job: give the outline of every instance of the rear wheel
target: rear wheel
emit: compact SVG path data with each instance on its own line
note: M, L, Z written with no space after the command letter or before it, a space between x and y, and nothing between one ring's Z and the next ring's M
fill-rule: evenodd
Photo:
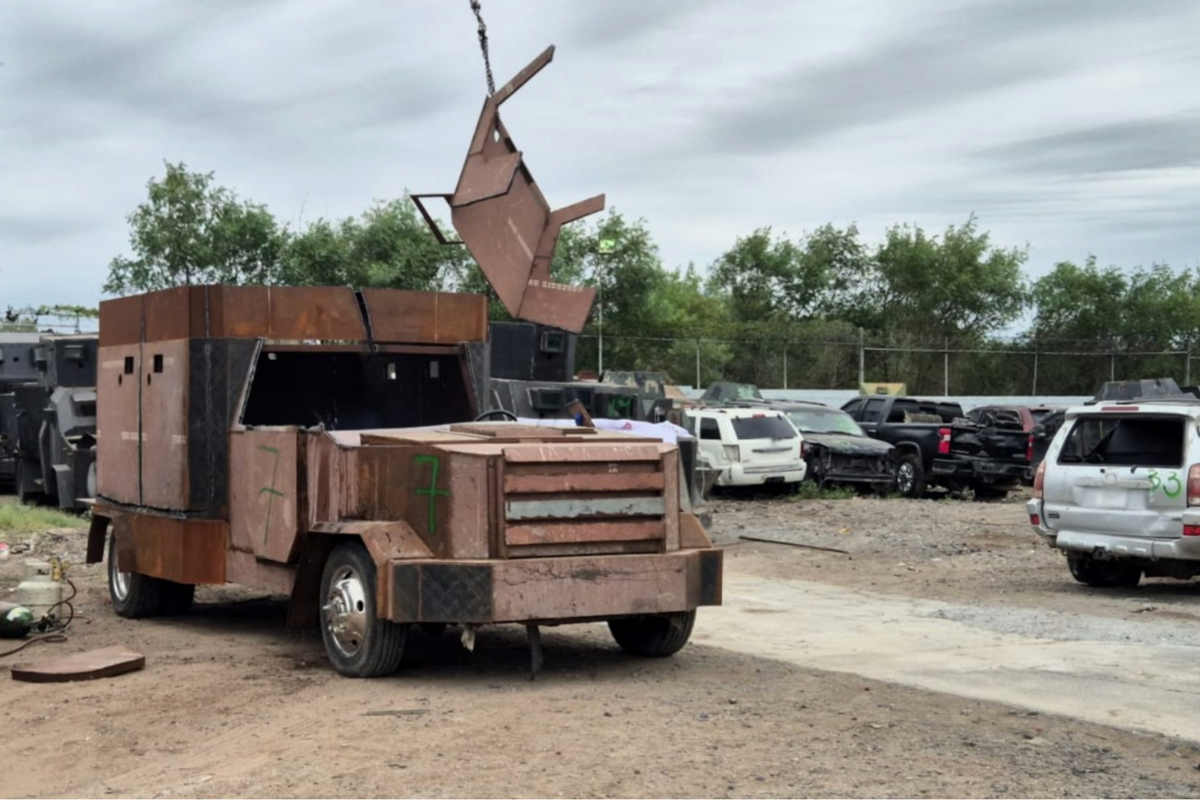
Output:
M161 614L169 616L183 615L189 611L194 601L195 585L179 583L164 580L162 590L162 603Z
M650 657L663 657L675 654L685 645L690 637L695 622L696 610L686 612L615 619L608 622L612 637L624 651L636 655Z
M18 458L16 467L15 484L18 501L23 504L32 505L43 505L47 499L45 493L35 488L38 484L39 478L32 463L26 459Z
M919 455L912 453L907 453L900 457L897 465L896 482L897 491L903 496L913 498L919 498L924 496L927 486L923 466Z
M978 484L973 487L973 495L976 500L990 500L1003 499L1007 497L1009 490L1007 487L998 487L986 484Z
M159 614L163 607L165 581L136 573L123 571L118 559L115 534L111 534L109 540L107 570L111 602L114 610L119 616L130 618L143 618Z
M378 618L375 604L377 580L375 565L368 551L359 541L341 543L332 550L326 562L321 582L321 613L323 642L330 660L337 671L346 677L363 678L388 676L397 670L403 654L409 626Z
M1135 564L1122 560L1105 561L1097 560L1088 555L1078 554L1069 554L1067 558L1070 571L1073 577L1079 582L1093 587L1106 588L1135 587L1140 582L1142 570Z

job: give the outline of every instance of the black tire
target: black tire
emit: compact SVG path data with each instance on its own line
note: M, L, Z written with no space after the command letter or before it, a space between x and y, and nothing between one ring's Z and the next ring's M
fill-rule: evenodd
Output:
M116 550L116 536L111 534L109 538L107 571L110 597L114 611L120 616L133 619L157 616L163 609L165 586L168 582L161 579L135 573L120 573Z
M162 590L162 605L160 613L167 616L177 616L186 614L190 609L194 601L195 585L163 580Z
M979 501L992 500L997 500L1006 498L1009 492L1008 487L998 487L991 485L983 484L979 484L972 487L974 499Z
M1070 571L1076 581L1096 588L1127 588L1136 587L1141 579L1142 571L1139 566L1131 562L1118 560L1100 561L1083 554L1069 554L1067 558Z
M819 490L823 491L830 488L827 478L821 471L817 462L815 459L808 459L804 481L811 483Z
M355 678L383 677L396 672L402 659L409 626L378 618L375 606L376 590L376 567L365 546L360 541L348 541L337 545L326 560L321 583L320 604L322 636L326 651L333 666L343 676Z
M921 498L926 494L927 485L923 466L920 456L914 453L905 453L899 457L897 464L896 481L896 489L901 495L911 498Z
M431 638L436 639L442 637L446 632L448 624L443 622L441 623L420 623L420 628L424 634Z
M34 474L34 465L29 461L23 458L16 461L15 490L19 504L40 506L45 504L48 498L44 492L29 488L28 485L38 479Z
M614 619L608 622L611 634L621 649L630 654L648 657L666 657L676 653L688 642L695 623L696 610L685 612Z

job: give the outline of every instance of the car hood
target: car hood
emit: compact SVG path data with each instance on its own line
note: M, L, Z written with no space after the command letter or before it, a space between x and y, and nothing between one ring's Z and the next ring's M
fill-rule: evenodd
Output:
M893 450L893 445L876 439L845 434L803 432L804 442L820 445L836 453L851 455L878 456Z

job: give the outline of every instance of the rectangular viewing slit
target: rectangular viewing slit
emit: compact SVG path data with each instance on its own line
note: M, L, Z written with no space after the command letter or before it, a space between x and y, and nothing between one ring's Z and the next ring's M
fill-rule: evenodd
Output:
M164 363L162 354L154 354L153 359L153 373L162 373Z
M509 546L520 547L540 545L575 545L589 543L643 542L663 539L665 532L665 527L662 521L616 521L608 522L526 524L507 527L504 539Z
M124 359L123 370L124 374L132 374L134 371L134 356L126 356Z
M507 502L505 507L506 519L514 521L533 519L576 519L600 516L662 516L665 512L665 500L661 497L633 497L629 498L578 499L566 500L528 500Z

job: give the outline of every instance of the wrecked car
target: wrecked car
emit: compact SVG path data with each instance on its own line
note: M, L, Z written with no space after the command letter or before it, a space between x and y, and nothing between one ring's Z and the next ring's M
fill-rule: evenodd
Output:
M770 407L782 411L803 436L803 453L807 468L806 479L822 487L829 485L856 485L884 494L894 487L896 466L895 448L892 444L870 437L846 412L815 403L772 403Z
M1081 583L1105 588L1137 586L1143 576L1189 579L1200 573L1200 399L1158 397L1146 400L1108 402L1071 408L1034 476L1034 498L1026 504L1031 526L1050 546L1064 553L1072 576Z

